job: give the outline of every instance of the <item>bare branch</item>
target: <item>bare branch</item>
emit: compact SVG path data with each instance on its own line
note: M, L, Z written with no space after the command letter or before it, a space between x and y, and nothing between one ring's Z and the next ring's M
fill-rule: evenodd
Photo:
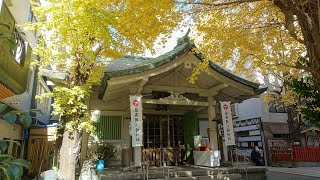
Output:
M265 81L272 86L279 89L282 89L283 86L277 85L273 83L270 82L267 76L267 75L262 74L262 75L264 79L264 81Z
M284 15L285 17L285 26L291 36L300 43L303 44L305 43L304 40L299 38L297 34L295 25L294 24L296 20L295 19L295 18L292 7L293 6L292 2L290 5L288 0L288 4L284 4L283 1L278 0L274 0L274 5L278 7Z
M302 69L310 72L310 68L307 67L298 62L294 65L291 65L284 62L278 62L277 65L281 65L292 68L297 69Z

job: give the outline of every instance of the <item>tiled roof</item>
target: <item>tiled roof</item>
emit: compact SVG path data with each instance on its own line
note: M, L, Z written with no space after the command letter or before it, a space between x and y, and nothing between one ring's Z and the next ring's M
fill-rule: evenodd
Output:
M179 39L177 45L170 51L158 57L154 58L134 56L126 56L122 58L115 60L109 61L106 67L105 72L105 76L103 79L99 95L99 98L102 98L104 94L107 87L107 82L110 78L140 73L146 71L151 70L155 68L168 63L172 61L184 53L190 50L196 46L191 42L189 37L186 35ZM250 87L254 90L255 94L260 94L264 92L267 88L259 88L260 84L252 82L233 74L212 61L210 61L210 67L214 70L229 78L234 80L240 83ZM199 54L194 54L201 60L203 60L203 57L201 53L197 53Z
M158 57L154 58L143 57L131 56L125 56L125 57L114 60L109 61L106 67L106 74L110 77L115 77L127 75L134 74L142 72L153 69L162 65L170 62L181 55L185 52L191 49L191 45L188 41L186 42L181 42L180 44L178 43L176 47L172 50Z

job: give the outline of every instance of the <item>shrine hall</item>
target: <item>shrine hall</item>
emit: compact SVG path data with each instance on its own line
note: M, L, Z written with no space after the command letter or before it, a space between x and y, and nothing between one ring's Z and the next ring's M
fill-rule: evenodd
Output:
M97 133L90 137L87 133L83 136L81 152L83 159L88 151L92 151L101 143L105 142L113 144L116 148L116 156L111 159L109 164L128 166L132 164L136 167L140 167L144 161L148 161L151 166L174 165L182 164L188 160L206 166L219 166L222 156L226 156L228 144L224 132L233 137L233 130L227 129L222 121L225 115L227 119L232 117L232 104L241 102L247 99L258 96L267 89L254 82L249 81L234 74L211 61L207 70L200 73L193 85L189 80L194 70L204 59L201 53L193 53L195 46L187 35L178 40L177 45L170 51L156 58L129 56L109 61L105 69L105 75L101 84L93 87L93 91L88 102L89 107L96 122ZM200 151L201 146L210 149L204 154ZM208 156L213 158L215 162L211 160L205 160L210 162L201 162ZM226 114L222 114L221 107L226 108ZM229 102L228 105L221 106L223 102Z

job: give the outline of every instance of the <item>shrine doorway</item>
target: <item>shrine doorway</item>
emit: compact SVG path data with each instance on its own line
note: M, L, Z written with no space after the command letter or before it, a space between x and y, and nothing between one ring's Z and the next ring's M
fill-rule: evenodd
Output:
M179 115L155 115L145 115L145 118L143 122L143 141L144 145L143 154L143 159L149 161L151 165L160 166L164 163L167 165L178 165L184 162L185 158L185 142L183 120L183 116Z

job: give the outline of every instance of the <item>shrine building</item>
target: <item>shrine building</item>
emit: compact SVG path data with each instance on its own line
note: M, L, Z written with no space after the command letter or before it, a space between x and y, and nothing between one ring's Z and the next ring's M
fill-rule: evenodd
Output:
M96 141L112 143L116 148L116 155L111 162L116 165L133 162L134 166L140 166L147 155L152 165L158 166L165 161L171 161L171 165L187 161L186 149L196 150L195 136L203 137L202 146L210 146L211 150L219 152L219 160L226 148L221 133L225 127L223 127L220 102L227 102L236 103L253 97L257 97L267 89L256 83L247 80L235 75L211 61L207 71L201 72L193 85L188 80L194 69L203 61L202 54L190 52L195 46L186 35L178 40L177 45L170 51L156 58L126 56L117 60L109 61L101 85L94 87L88 103L91 111L96 120L97 133L93 137L83 136L82 157L88 152L94 149ZM140 110L135 110L140 119L132 120L135 112L131 112L135 105L140 106ZM139 98L133 105L129 98ZM165 160L164 156L168 158L171 160Z

